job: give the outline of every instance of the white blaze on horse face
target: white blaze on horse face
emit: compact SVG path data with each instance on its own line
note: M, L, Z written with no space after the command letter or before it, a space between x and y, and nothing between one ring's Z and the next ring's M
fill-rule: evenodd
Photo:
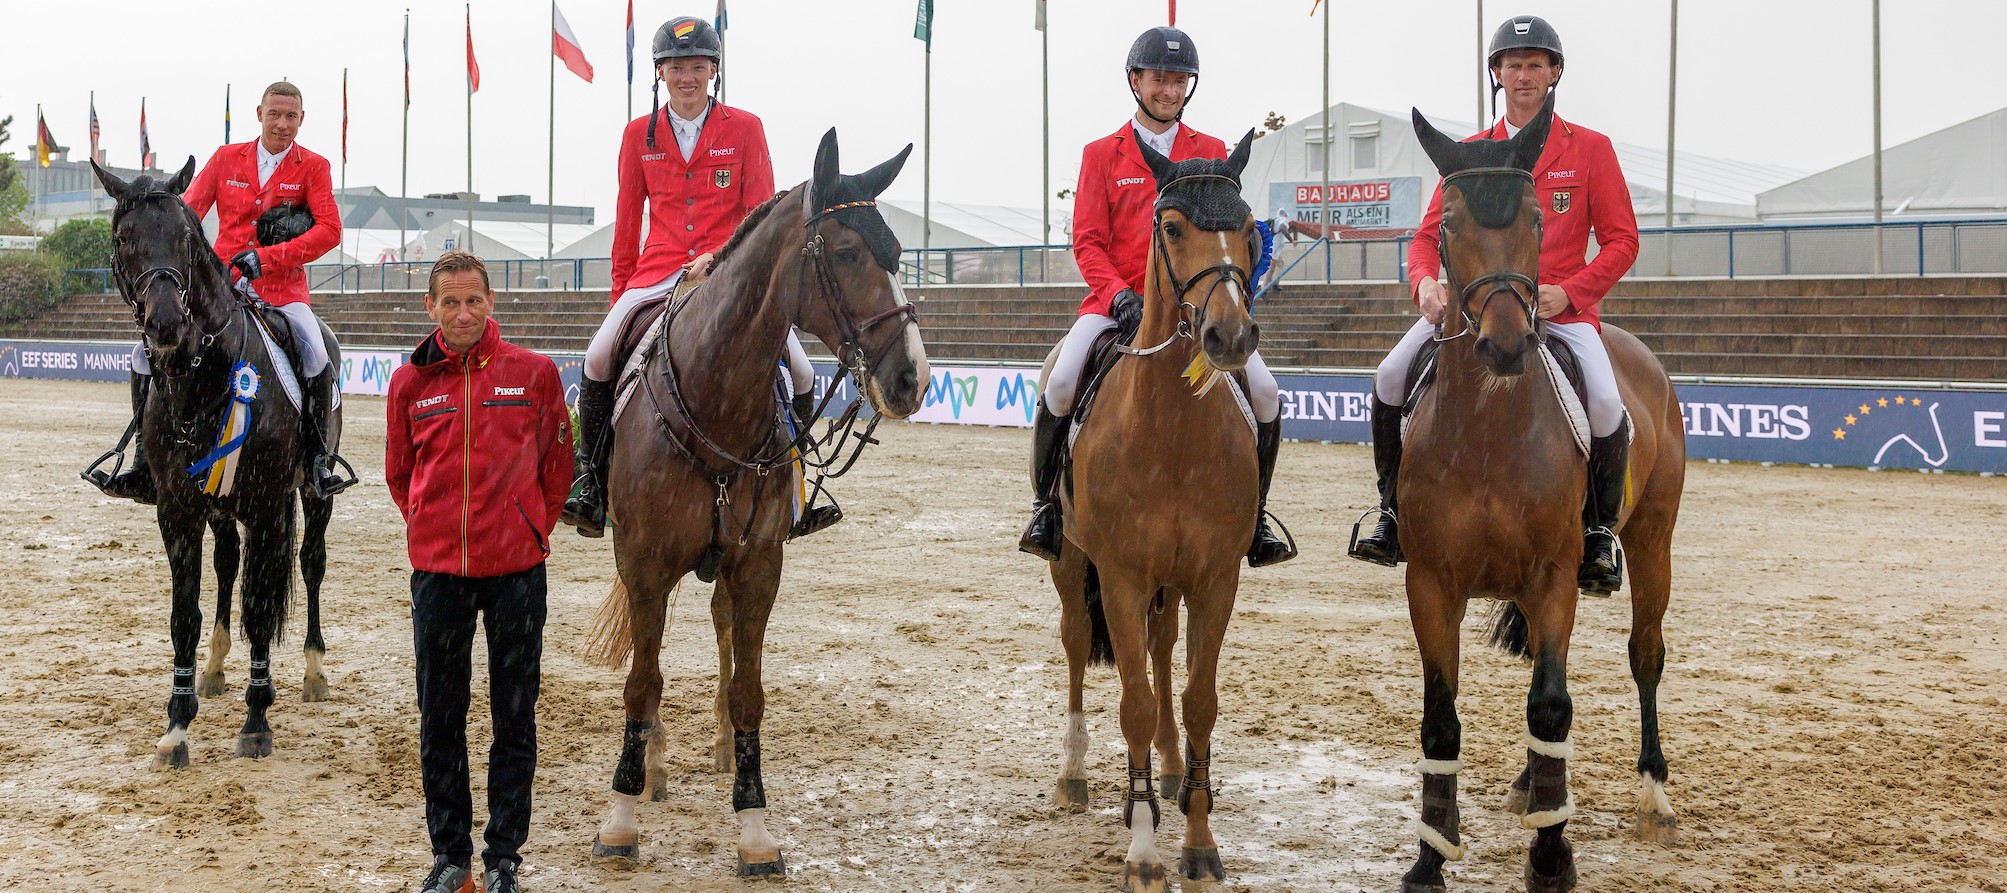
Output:
M917 380L925 384L929 379L929 367L917 323L902 322L903 336L905 340L905 350L915 369ZM896 275L888 272L894 301L896 306L907 306L909 302L903 292L903 288Z
M1224 284L1226 292L1236 308L1244 305L1243 299L1238 289L1238 282L1230 277L1226 277ZM1231 249L1226 231L1220 231L1218 235L1222 251L1222 264L1230 267L1234 265L1231 255Z

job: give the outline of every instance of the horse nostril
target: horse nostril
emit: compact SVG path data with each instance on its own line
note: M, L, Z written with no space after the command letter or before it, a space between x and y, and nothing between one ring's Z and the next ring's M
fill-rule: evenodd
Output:
M1203 328L1201 338L1202 349L1207 353L1216 355L1222 352L1224 340L1216 326L1207 325Z
M917 393L920 386L917 371L910 366L899 373L897 384L902 392L908 392Z

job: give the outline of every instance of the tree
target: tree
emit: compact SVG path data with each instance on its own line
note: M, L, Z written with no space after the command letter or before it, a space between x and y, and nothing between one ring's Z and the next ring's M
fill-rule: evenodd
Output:
M19 178L19 172L15 166L12 153L0 153L0 161L5 161L0 166L0 195L8 192L10 188ZM14 120L12 115L0 119L0 146L4 146L10 138L9 128Z
M63 269L105 269L111 266L113 254L113 231L110 221L102 218L76 218L64 223L42 241L40 250L59 261Z

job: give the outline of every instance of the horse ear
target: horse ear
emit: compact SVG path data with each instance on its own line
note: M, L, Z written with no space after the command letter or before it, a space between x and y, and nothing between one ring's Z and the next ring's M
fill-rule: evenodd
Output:
M1513 160L1514 166L1530 172L1534 170L1543 151L1545 142L1550 132L1555 100L1555 94L1550 90L1543 102L1541 109L1528 124L1514 139Z
M817 150L813 166L812 194L816 203L823 204L840 180L837 134L835 128L831 127L823 136Z
M1248 163L1251 153L1251 146L1255 131L1251 128L1237 144L1226 161L1234 177L1238 179Z
M182 169L166 184L167 190L173 194L178 196L184 193L191 183L195 174L196 164L195 158L190 154Z
M1175 163L1157 152L1145 142L1139 139L1135 142L1138 149L1151 171L1159 189L1173 177L1175 172Z
M124 202L129 191L129 185L114 174L100 166L95 160L89 162L92 170L96 177L107 193L116 202Z
M1425 152L1438 169L1439 174L1446 176L1462 167L1461 146L1458 142L1435 128L1417 108L1412 108L1413 127Z
M913 144L909 143L894 157L858 175L854 179L866 194L874 198L883 192L896 178L913 149Z

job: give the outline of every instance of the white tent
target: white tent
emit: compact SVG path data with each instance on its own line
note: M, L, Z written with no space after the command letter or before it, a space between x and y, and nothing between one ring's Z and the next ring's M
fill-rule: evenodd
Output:
M2007 210L2007 107L1883 150L1883 214L1949 217L1997 215ZM1872 217L1873 157L1868 155L1760 193L1757 210L1764 219L1809 217L1865 219Z

